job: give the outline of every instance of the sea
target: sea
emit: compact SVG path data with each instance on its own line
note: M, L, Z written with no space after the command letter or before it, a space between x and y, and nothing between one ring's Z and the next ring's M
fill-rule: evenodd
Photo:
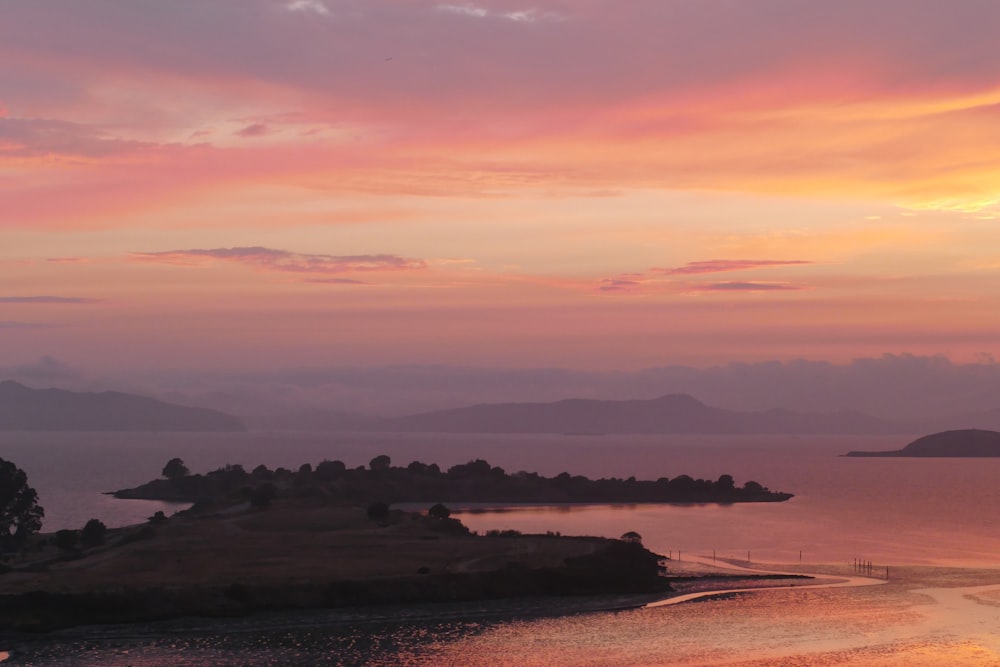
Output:
M649 479L681 475L712 479L724 474L796 495L788 502L740 504L467 507L456 515L473 530L507 529L616 537L635 530L648 548L677 560L716 559L769 570L785 565L847 568L859 561L890 571L915 567L930 573L964 567L969 575L960 592L938 587L916 592L900 586L792 588L722 595L677 605L582 612L560 601L435 605L262 615L236 620L183 619L166 623L75 629L0 646L0 659L11 665L463 665L741 665L1000 665L1000 596L991 589L976 590L975 572L1000 568L1000 459L847 458L846 451L900 449L916 436L690 436L241 433L229 434L49 433L0 433L0 457L14 462L26 472L46 512L44 531L79 527L94 517L113 527L142 522L159 509L170 514L180 507L160 502L116 500L105 493L157 478L166 461L179 456L193 472L206 472L227 464L292 468L329 459L357 467L384 453L398 466L417 460L446 467L479 458L510 471Z

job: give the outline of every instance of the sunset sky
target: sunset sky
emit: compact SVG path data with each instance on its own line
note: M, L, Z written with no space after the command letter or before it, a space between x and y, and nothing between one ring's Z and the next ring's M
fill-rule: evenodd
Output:
M309 364L356 366L416 364L633 370L663 364L707 365L799 357L839 362L886 353L943 354L959 363L986 359L1000 350L1000 7L998 0L493 0L442 2L417 0L0 0L0 366L49 355L88 368L265 368Z

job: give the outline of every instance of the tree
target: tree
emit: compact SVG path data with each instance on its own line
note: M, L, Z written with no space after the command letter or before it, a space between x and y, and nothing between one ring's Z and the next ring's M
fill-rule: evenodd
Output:
M162 471L162 476L173 482L181 479L189 475L189 470L182 460L179 458L172 458L165 466Z
M44 510L37 502L37 492L27 484L27 475L12 462L0 459L0 548L15 548L23 545L29 536L39 531L41 527Z
M249 498L250 504L253 509L265 509L270 507L276 495L276 488L273 484L265 483L255 488L251 493Z
M315 467L315 476L322 481L331 481L340 477L346 472L346 465L341 461L337 460L333 461L328 460L324 460Z
M734 490L734 479L731 475L723 474L717 480L716 484L719 490L730 491Z
M94 517L87 522L82 530L81 538L84 547L88 547L97 546L104 543L106 533L107 529L104 523Z
M388 470L391 465L391 458L386 455L382 454L375 457L370 461L369 465L370 471L377 471Z
M451 513L450 509L442 503L438 503L429 508L428 512L428 516L441 519L446 519L450 517Z
M640 534L634 531L628 531L621 536L620 539L625 542L630 543L641 544L642 538Z

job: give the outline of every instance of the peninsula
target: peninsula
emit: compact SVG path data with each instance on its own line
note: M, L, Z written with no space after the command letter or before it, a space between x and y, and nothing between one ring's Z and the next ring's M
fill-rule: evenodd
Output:
M380 455L373 458L368 467L348 468L342 461L323 461L314 468L307 463L295 471L280 468L272 471L261 465L248 473L241 465L229 465L204 475L190 475L181 461L175 459L164 470L164 477L133 488L111 492L117 498L199 503L229 498L238 491L250 496L256 493L309 494L339 501L363 504L378 501L389 503L500 503L533 504L578 503L707 503L778 502L788 500L793 494L773 491L753 480L738 487L731 475L722 475L716 480L695 479L687 475L646 480L613 478L593 479L564 472L551 478L523 471L511 474L480 459L441 470L438 465L414 461L404 467L392 467L390 456Z
M194 506L168 517L159 511L145 524L109 530L94 541L74 530L35 536L23 551L0 567L0 632L42 631L81 624L132 622L188 616L230 616L265 610L330 608L362 605L558 596L615 596L598 605L640 604L672 591L662 557L642 547L641 536L623 525L621 539L522 534L508 529L474 534L453 516L443 501L514 501L665 502L740 502L784 500L791 495L774 493L753 482L738 488L727 474L713 482L683 476L651 482L633 480L589 480L564 474L549 479L530 472L511 475L480 460L443 470L417 461L399 469L384 454L355 469L336 461L302 465L295 471L258 466L249 473L233 464L203 475L190 473L182 460L172 459L163 469L163 479L113 494L125 498L153 498L194 501ZM390 506L403 500L437 502L423 511L406 511Z
M887 451L850 451L845 455L849 457L1000 457L1000 432L980 429L961 429L941 432L921 437L899 450Z

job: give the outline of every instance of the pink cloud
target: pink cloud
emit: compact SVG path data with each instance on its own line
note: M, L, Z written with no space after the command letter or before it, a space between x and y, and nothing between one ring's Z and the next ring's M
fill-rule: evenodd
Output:
M736 260L714 259L713 260L695 261L676 268L652 268L651 272L667 275L688 275L746 270L760 268L782 266L811 264L810 260Z
M253 123L237 131L235 134L242 137L258 137L267 135L271 132L270 128L265 123Z
M76 297L48 296L0 296L0 304L73 304L75 305L96 303L99 301L95 299Z
M194 265L209 261L222 261L244 264L263 270L280 272L322 275L359 272L379 272L424 270L428 264L423 260L388 254L358 255L338 255L297 253L284 250L255 246L225 248L178 250L144 253L133 253L131 257L134 261L163 263L181 265Z
M614 279L603 279L598 289L605 292L613 292L632 291L641 285L639 281L621 278L616 278Z
M754 292L779 291L796 291L804 289L804 287L787 283L731 281L700 285L696 289L707 291L718 291L739 292L743 291Z

